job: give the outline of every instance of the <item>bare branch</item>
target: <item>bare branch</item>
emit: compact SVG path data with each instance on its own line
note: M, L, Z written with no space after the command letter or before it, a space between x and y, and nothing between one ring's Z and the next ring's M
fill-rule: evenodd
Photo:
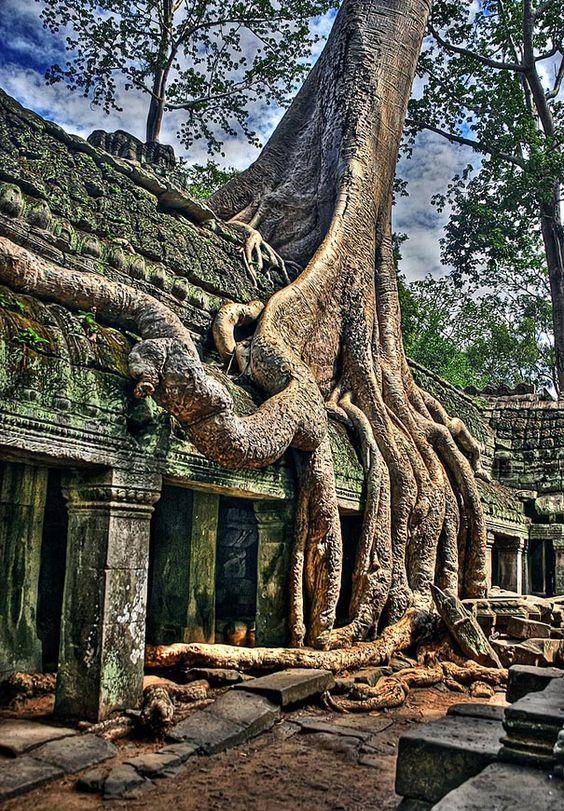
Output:
M524 170L526 164L524 160L520 157L503 152L483 142L455 134L429 124L411 119L406 119L406 124L430 131L443 137L453 143L468 146L475 150L495 157L513 164Z
M507 62L495 60L481 55L463 47L457 46L443 39L439 33L434 29L432 25L427 26L435 40L443 47L450 52L469 57L485 65L495 69L506 70L510 70L516 72L524 72L524 67L516 62Z
M547 100L552 100L558 96L564 79L564 56L562 56L556 75L555 82L552 90L548 91L546 95Z

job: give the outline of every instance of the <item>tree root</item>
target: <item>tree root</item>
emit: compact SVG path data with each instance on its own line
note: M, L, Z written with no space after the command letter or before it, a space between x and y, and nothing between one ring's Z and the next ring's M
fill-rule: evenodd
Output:
M7 704L27 699L34 698L54 693L56 685L56 674L29 673L16 672L0 685L0 704Z
M288 668L312 668L329 670L334 673L367 665L375 665L387 663L394 653L409 648L433 623L432 617L426 612L411 610L397 623L384 629L379 637L372 642L359 642L349 647L323 651L306 648L267 648L261 647L249 648L197 643L189 644L180 643L164 646L148 646L146 652L146 667L151 668L166 668L179 665L233 668L242 671L269 671Z
M391 676L383 676L374 686L355 684L348 697L336 696L326 693L323 700L329 708L341 712L367 712L398 707L404 703L411 689L418 687L430 687L441 683L458 692L464 692L465 686L470 685L470 694L476 697L490 697L494 694L493 686L505 686L508 676L507 671L494 668L487 668L469 660L463 667L452 662L438 662L433 665L402 669Z

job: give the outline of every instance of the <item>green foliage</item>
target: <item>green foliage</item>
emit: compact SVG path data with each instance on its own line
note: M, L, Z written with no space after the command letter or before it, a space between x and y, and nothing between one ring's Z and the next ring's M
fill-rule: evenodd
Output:
M97 332L98 326L96 320L95 312L89 311L85 311L79 310L78 315L81 322L86 331L90 334Z
M550 354L547 348L552 339L550 296L557 293L549 287L547 251L541 229L542 205L553 206L555 231L563 230L557 201L564 176L564 108L561 85L564 74L563 36L564 28L564 0L534 4L541 9L532 20L530 41L524 24L530 3L526 0L479 0L475 3L461 3L456 0L434 0L430 29L421 54L418 71L425 84L421 95L410 102L407 135L404 147L409 155L417 131L431 129L454 142L471 144L479 155L460 175L455 176L446 192L433 198L438 210L449 209L449 219L441 245L443 262L451 268L451 281L471 294L481 296L483 302L495 301L497 321L517 330L516 366L531 369L523 347L537 335L536 353L548 364ZM502 354L508 350L508 341L499 334L491 339L499 342ZM513 375L508 366L504 374Z
M538 386L551 385L552 351L546 339L546 321L550 319L550 311L541 318L538 312L514 312L495 296L471 295L463 290L448 276L437 279L430 277L408 284L400 275L399 286L405 353L411 358L455 385L464 388L471 385L481 389L488 383L496 385L502 383L512 386L522 382L535 382Z
M21 330L14 339L14 342L36 349L41 347L44 345L49 343L48 340L39 335L33 328L29 327Z
M185 161L181 159L175 173L178 178L191 196L197 199L207 199L216 191L226 184L230 179L238 174L238 170L231 167L223 168L216 162L211 159L207 161L205 165L197 164L189 164Z
M45 27L55 33L65 31L69 57L64 65L55 64L45 73L48 83L64 81L71 90L80 92L105 110L119 109L120 85L146 94L161 111L180 110L185 114L179 135L186 148L199 139L206 139L210 153L221 150L221 133L236 135L239 127L252 144L260 142L253 128L250 113L258 103L285 105L291 98L298 82L307 69L306 61L312 46L319 38L310 32L310 20L336 5L335 0L176 0L39 0L42 7L41 16ZM158 138L159 124L153 137Z

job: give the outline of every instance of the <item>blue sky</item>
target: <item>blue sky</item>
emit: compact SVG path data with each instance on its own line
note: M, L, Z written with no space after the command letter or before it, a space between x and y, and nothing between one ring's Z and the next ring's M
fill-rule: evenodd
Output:
M141 94L130 91L121 95L123 112L114 111L109 117L81 96L70 92L63 84L48 86L44 80L44 70L56 61L63 63L65 54L63 35L55 36L43 28L39 18L40 4L34 0L0 0L0 87L18 99L23 105L56 122L68 130L85 137L95 128L110 130L122 128L142 138L147 101ZM411 161L400 161L399 174L408 180L409 197L398 200L394 213L394 226L397 231L408 233L409 239L402 247L402 269L410 279L421 278L428 273L439 274L446 272L440 262L439 241L448 212L439 215L430 205L431 195L444 190L453 174L465 165L473 153L466 148L455 146L432 134L422 134L416 143ZM256 156L257 150L248 144L242 135L226 139L224 164L244 169ZM266 140L278 121L282 110L262 106L253 111L253 121L262 140ZM172 144L181 153L175 134L180 118L170 113L165 118L162 136L163 142ZM205 162L207 157L204 145L199 145L185 156L196 162ZM330 31L331 21L329 15L315 22L317 32L324 37Z

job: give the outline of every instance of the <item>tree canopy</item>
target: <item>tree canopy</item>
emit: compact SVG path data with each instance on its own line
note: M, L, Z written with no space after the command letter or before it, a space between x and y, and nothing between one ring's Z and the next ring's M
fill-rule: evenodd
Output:
M183 146L190 147L195 140L205 139L211 152L220 151L222 134L236 135L238 126L252 143L260 145L253 127L251 111L258 102L287 105L308 66L306 61L312 45L318 38L310 29L310 20L336 5L335 0L149 0L40 0L43 25L55 33L64 30L69 57L64 65L55 64L45 73L49 83L64 81L71 90L80 92L106 111L121 109L120 89L139 91L148 97L146 141L158 140L164 114L180 110L184 115L179 134Z
M562 393L564 385L564 244L560 200L564 169L564 108L561 89L564 76L564 0L550 0L533 5L531 0L481 0L473 4L436 0L418 68L424 83L422 93L409 103L407 149L409 153L415 134L424 129L438 134L454 143L470 146L479 154L476 162L455 178L446 193L434 199L439 208L452 207L442 246L442 259L453 268L452 279L469 290L488 291L498 303L501 323L511 311L511 323L535 320L534 332L539 336L538 351L547 359L546 342L555 338L554 385ZM546 324L547 302L552 299L553 328Z

